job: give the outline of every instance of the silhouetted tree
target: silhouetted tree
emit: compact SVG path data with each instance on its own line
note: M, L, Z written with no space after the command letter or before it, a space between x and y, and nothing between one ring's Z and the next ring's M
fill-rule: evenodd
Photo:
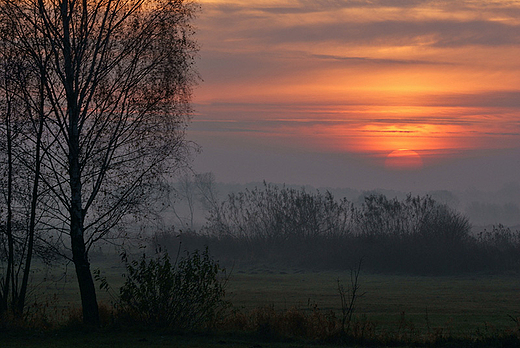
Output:
M24 308L33 253L36 247L41 251L41 245L37 245L37 224L43 212L38 205L44 195L40 189L40 182L42 153L41 149L45 111L42 106L43 98L43 85L14 47L3 40L0 50L0 100L2 120L0 127L0 147L3 155L0 160L1 180L0 189L1 193L0 204L2 214L0 240L1 244L0 261L5 264L5 272L0 279L0 295L1 301L0 312L8 309L20 313ZM13 35L13 27L4 23L0 30L4 38Z
M183 165L189 154L189 145L185 139L185 131L190 115L189 99L196 76L193 69L196 46L191 38L193 33L190 24L195 8L191 1L179 0L0 0L0 23L9 28L2 37L2 45L11 47L43 86L39 91L28 90L24 99L26 109L34 109L34 100L41 97L41 109L49 113L43 120L43 133L41 139L42 158L39 179L53 197L47 205L52 213L48 220L57 230L70 236L71 250L81 295L84 323L98 324L99 318L95 289L90 269L88 251L92 243L105 237L126 215L153 207L158 194L155 190L163 175Z
M302 250L310 246L315 249L317 241L348 235L352 232L355 212L352 204L345 200L335 200L331 193L313 193L285 187L280 188L274 185L264 183L264 187L230 194L222 204L211 209L205 230L219 238L231 238L244 241L247 247L255 254L272 254L282 250L286 257L291 251L300 257L306 253Z

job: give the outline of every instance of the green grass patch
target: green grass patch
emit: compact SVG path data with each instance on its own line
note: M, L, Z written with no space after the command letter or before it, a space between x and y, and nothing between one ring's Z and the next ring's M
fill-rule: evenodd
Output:
M511 275L480 275L431 277L361 274L360 279L360 292L365 294L358 299L355 312L357 316L364 316L383 329L396 330L403 325L403 320L414 325L421 333L438 329L449 330L453 335L471 334L478 330L503 330L515 328L516 325L512 319L520 316L520 277ZM295 307L311 310L316 306L322 310L340 312L340 301L337 289L337 278L347 286L351 278L348 272L304 272L300 270L273 271L268 269L257 268L232 274L228 288L228 297L236 308L251 309L263 305L270 304L281 310Z
M448 346L461 346L453 340L460 340L473 346L500 346L510 336L517 337L519 326L514 320L520 316L520 278L515 275L477 275L425 277L417 276L366 274L362 272L359 282L361 297L357 298L354 314L356 325L369 328L371 340L368 344L374 344L374 338L380 343L397 346L432 340L440 347L439 338ZM313 272L300 269L276 269L265 266L246 268L233 271L229 279L226 298L233 306L228 317L236 315L238 319L250 320L248 328L254 327L250 322L255 315L272 316L269 320L270 325L291 325L298 325L298 320L308 320L312 328L313 313L322 313L321 321L332 311L339 318L341 314L340 297L337 288L337 278L347 287L350 281L350 272ZM9 331L2 332L0 347L126 347L250 347L254 346L285 347L289 346L298 347L316 345L312 338L262 333L261 324L239 334L221 325L213 335L175 335L154 330L128 330L108 325L105 329L94 332L83 332L76 329L40 330L30 329L31 334ZM79 293L73 271L62 268L45 273L35 273L33 277L37 281L31 298L45 310L49 321L56 320L66 322L67 316L73 313L78 317ZM115 262L93 262L93 268L99 268L114 289L112 295L98 290L98 299L109 307L123 282L124 267ZM350 345L364 345L362 340L346 343ZM284 320L292 320L292 323L280 323ZM338 344L333 338L329 343ZM272 312L283 313L277 316Z

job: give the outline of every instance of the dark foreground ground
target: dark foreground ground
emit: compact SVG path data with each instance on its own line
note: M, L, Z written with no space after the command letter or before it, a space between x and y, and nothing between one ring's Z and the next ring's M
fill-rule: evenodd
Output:
M356 341L351 339L339 340L335 342L324 342L294 338L272 338L260 337L256 333L244 334L174 334L151 330L126 330L122 329L112 330L99 330L89 331L77 329L43 332L1 332L0 347L11 348L25 347L30 348L63 348L67 347L82 348L108 347L113 348L149 347L210 348L264 348L271 347L275 348L282 347L296 348L315 347L333 348L344 347L440 347L473 347L477 348L490 347L520 347L520 341L517 336L491 337L476 340L470 339L454 338L441 340L434 342L400 342Z
M266 267L246 267L232 271L227 286L227 298L232 304L228 316L252 321L247 330L220 328L204 334L177 334L163 330L119 325L106 325L101 329L87 330L77 324L65 326L54 325L53 329L35 328L25 330L19 329L0 328L0 347L75 347L125 347L245 347L249 348L276 347L440 347L520 347L520 276L515 274L493 275L489 274L435 277L394 275L361 274L359 279L360 295L356 301L354 320L359 330L356 337L329 337L325 339L297 336L301 325L307 325L307 331L312 337L312 325L333 312L337 317L341 317L341 306L337 289L338 281L348 287L350 280L350 272L312 272L299 269L278 269ZM77 306L73 300L79 299L74 278L66 284L48 287L39 298L50 296L55 299L47 313L62 313L64 308ZM122 269L115 268L105 273L116 289ZM111 297L100 291L99 298L110 309ZM257 323L261 315L264 323ZM312 314L317 312L321 313L318 318ZM50 314L48 320L54 320Z

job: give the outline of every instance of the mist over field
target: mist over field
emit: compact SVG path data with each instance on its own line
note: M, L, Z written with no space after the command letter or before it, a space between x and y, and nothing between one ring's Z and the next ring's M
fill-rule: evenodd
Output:
M425 275L439 275L517 272L520 261L520 224L518 218L518 186L510 185L494 192L471 190L456 192L441 190L408 192L382 189L366 191L344 188L318 188L268 183L230 184L218 184L211 173L186 177L174 185L176 194L171 206L164 213L163 228L156 231L150 230L155 248L194 250L209 246L215 256L228 265L238 265L239 269L248 265L268 265L272 267L299 267L313 270L348 269L362 260L364 269L370 273Z
M438 202L446 205L462 213L469 219L474 231L478 232L486 228L488 229L494 225L504 224L514 230L520 228L520 184L511 182L496 190L485 190L474 188L462 190L432 190L418 189L405 191L380 188L369 190L356 189L347 187L332 187L324 186L316 187L309 185L274 183L274 185L297 189L304 189L309 192L331 192L335 198L340 199L344 198L358 205L362 204L365 197L371 194L382 194L390 198L404 198L408 195L428 195ZM172 195L172 205L179 215L180 219L168 210L163 213L164 222L180 228L185 225L190 212L185 195L180 190L176 195ZM233 183L218 182L218 177L214 187L218 198L223 201L231 193L237 193L246 189L251 189L264 186L263 182ZM194 203L194 210L195 228L199 229L204 225L207 212L199 201ZM179 181L171 185L179 191Z

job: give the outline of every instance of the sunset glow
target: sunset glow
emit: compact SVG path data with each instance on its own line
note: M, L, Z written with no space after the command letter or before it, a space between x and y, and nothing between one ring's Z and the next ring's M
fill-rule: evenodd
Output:
M403 149L399 149L394 151L387 155L385 162L385 168L389 170L416 170L422 168L423 164L422 160L419 154L413 150Z
M300 0L201 0L202 10L197 23L201 40L201 74L205 81L195 93L198 116L194 118L193 134L199 139L222 139L262 146L316 153L344 153L363 159L384 170L386 155L398 149L412 149L421 155L424 168L480 151L516 149L520 145L520 1L476 1L466 0L446 2L430 1L412 2L392 0L316 2Z

